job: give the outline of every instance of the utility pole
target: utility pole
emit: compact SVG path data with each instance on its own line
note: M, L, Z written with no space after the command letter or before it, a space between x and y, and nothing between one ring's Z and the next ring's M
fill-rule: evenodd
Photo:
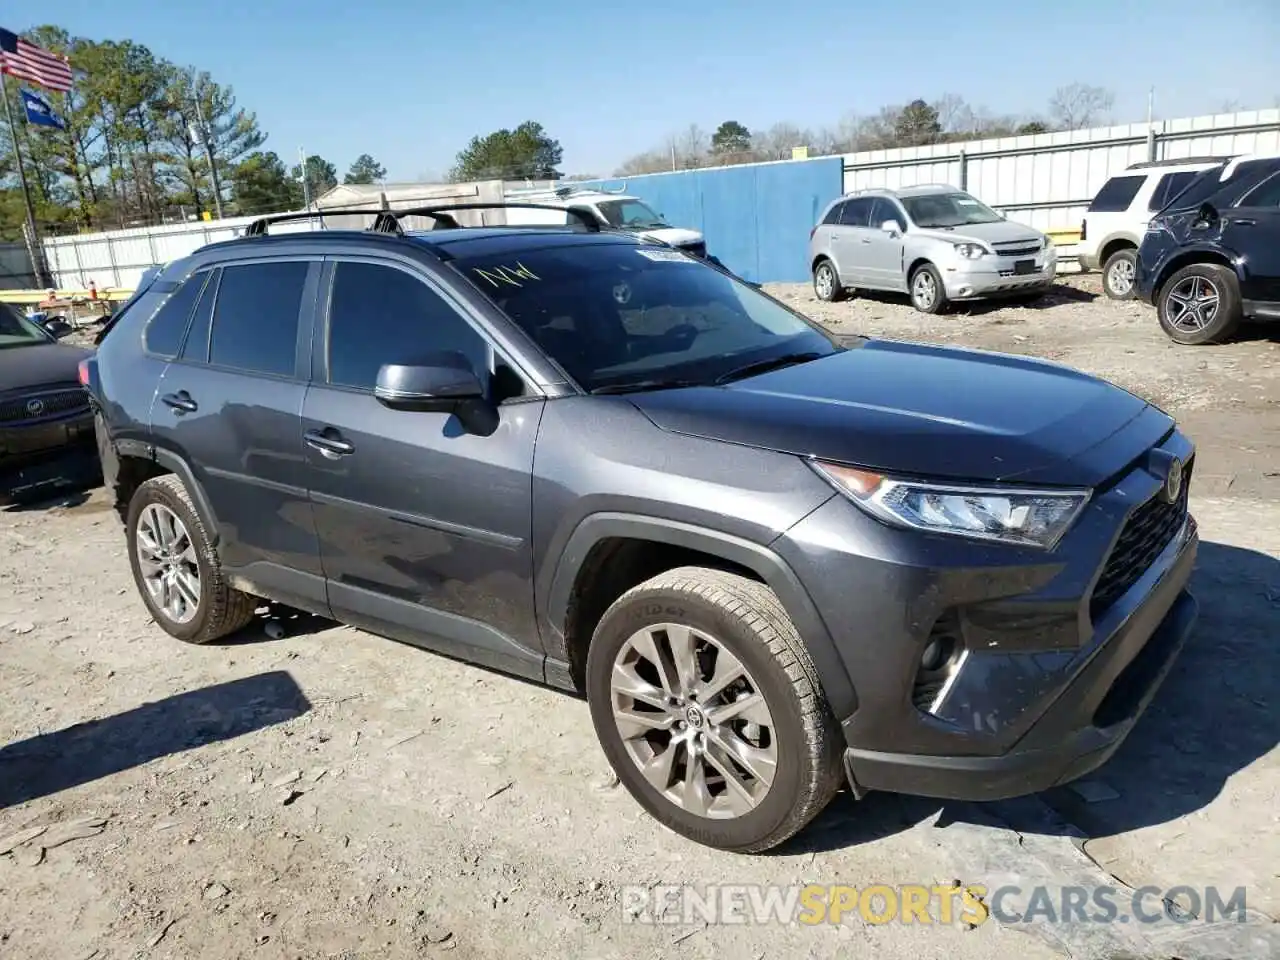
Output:
M193 97L199 132L199 138L203 146L210 169L217 219L223 219L221 188L215 159L210 142L209 131L206 125L199 93L199 88L194 75L192 81Z
M37 286L41 288L53 282L44 269L43 253L38 237L33 205L24 167L17 130L8 96L4 78L4 72L0 70L0 97L3 101L25 206L26 228L24 235Z
M307 172L307 162L304 148L299 145L300 175L304 197L304 209L310 213L311 208L311 202Z

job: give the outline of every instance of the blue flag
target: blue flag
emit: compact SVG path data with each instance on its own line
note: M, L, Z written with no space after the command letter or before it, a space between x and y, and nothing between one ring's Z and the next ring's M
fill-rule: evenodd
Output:
M49 103L37 95L28 90L20 88L20 94L28 122L34 125L46 126L64 130L66 126L63 119L53 111Z

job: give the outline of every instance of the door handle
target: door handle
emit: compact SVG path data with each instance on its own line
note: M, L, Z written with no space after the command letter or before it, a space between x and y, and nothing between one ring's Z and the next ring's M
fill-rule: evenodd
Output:
M1240 226L1251 227L1256 225L1256 220L1249 218L1233 218L1231 222L1233 225Z
M864 244L871 244L872 240L869 238L864 237L861 241Z
M181 416L187 413L194 412L198 409L198 405L184 389L175 393L166 394L161 397L162 402L174 410L175 415Z
M313 430L304 433L304 441L311 447L330 459L334 459L354 453L354 445L343 439L339 433L331 428L327 428L323 431Z

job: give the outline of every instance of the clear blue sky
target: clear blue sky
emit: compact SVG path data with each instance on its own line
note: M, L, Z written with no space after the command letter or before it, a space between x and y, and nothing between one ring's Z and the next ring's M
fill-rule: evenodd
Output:
M1149 87L1155 86L1158 118L1212 112L1230 100L1249 108L1276 106L1280 93L1280 0L1058 0L992 3L987 0L803 0L611 0L469 0L7 0L0 25L16 31L48 21L94 39L131 38L176 63L197 65L234 89L241 105L255 112L269 138L266 147L291 160L301 145L335 163L341 173L361 151L383 162L392 181L444 173L470 137L534 118L564 145L564 172L607 173L630 155L661 145L666 136L694 122L709 130L729 118L759 129L784 120L807 126L835 125L843 115L874 113L881 105L954 93L997 114L1041 111L1055 88L1077 80L1114 90L1116 122L1143 120Z

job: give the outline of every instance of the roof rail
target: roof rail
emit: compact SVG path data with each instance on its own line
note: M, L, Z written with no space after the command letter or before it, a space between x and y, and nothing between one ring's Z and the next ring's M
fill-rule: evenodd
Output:
M400 235L404 232L399 222L401 218L408 216L424 216L433 219L436 229L462 229L462 225L452 215L452 211L466 210L513 209L526 209L545 210L563 214L575 220L588 232L600 232L600 226L588 213L548 204L492 202L488 203L470 203L416 207L396 210L388 209L377 211L375 221L368 231Z
M268 215L255 219L244 227L243 237L267 236L267 227L276 223L294 222L319 219L322 227L324 216L359 214L374 215L380 213L381 209L371 209L367 206L361 207L344 206L305 211L299 211ZM385 209L385 195L382 200Z
M1215 156L1205 155L1180 158L1137 162L1129 165L1125 170L1150 169L1160 167L1199 164L1207 164L1211 165L1226 162L1231 159L1232 155Z

